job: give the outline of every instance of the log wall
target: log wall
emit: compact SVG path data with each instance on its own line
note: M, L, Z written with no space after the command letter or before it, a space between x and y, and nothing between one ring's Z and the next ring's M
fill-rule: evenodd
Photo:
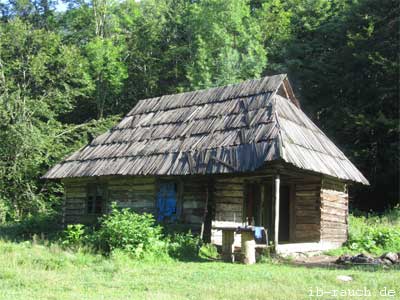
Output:
M92 216L86 215L87 207L87 185L94 181L89 179L80 179L78 180L71 179L63 181L65 190L63 208L63 219L64 223L68 224L77 223L82 223L86 224L94 222L96 218Z
M107 180L108 198L107 197L108 203L116 202L117 206L121 208L129 208L139 213L155 213L156 181L154 177L131 177L121 178L115 177Z
M348 195L346 185L339 181L325 178L322 180L321 197L321 241L340 242L346 242L348 235Z
M88 184L98 184L104 189L104 207L106 212L109 211L112 202L116 202L118 207L123 208L130 208L139 213L147 212L150 213L155 213L155 204L156 186L154 177L106 177L99 179L90 178L68 179L63 181L65 190L63 213L64 219L65 224L78 223L88 224L96 222L98 215L91 214L87 214L87 200Z
M207 179L200 177L194 178L183 178L181 182L182 182L182 198L180 220L185 224L190 225L190 228L196 232L200 229L204 218L204 213L206 201L207 193ZM209 195L209 201L211 201L211 192Z
M106 211L110 210L110 204L115 201L119 208L129 208L139 213L156 213L156 201L158 185L159 180L154 177L103 177L100 179L84 178L64 180L65 193L64 206L64 220L66 224L77 223L82 223L87 224L94 223L99 216L87 214L87 190L88 184L95 183L103 186L106 192L103 199L106 199ZM207 182L204 178L200 177L194 178L175 178L178 184L177 205L177 210L178 218L180 222L187 225L195 231L198 231L201 226L204 216Z
M236 227L242 225L243 221L243 206L245 187L244 182L244 178L216 178L214 182L213 200L215 215L212 224L213 227L219 226L232 227ZM222 241L222 231L213 229L211 240L213 244L221 245ZM238 234L235 238L235 244L240 245L240 237Z
M296 183L295 188L295 206L294 210L295 214L294 223L294 237L292 240L295 242L314 242L320 240L320 197L321 181L305 181Z
M316 242L320 241L341 242L346 241L348 233L348 196L345 184L337 180L329 178L307 178L303 177L290 181L292 192L290 203L291 216L290 221L290 242ZM120 208L130 208L139 213L145 212L156 213L156 199L159 179L152 177L102 177L97 179L91 178L68 179L63 181L65 187L64 212L64 220L66 224L73 223L82 223L86 224L95 222L99 216L87 214L87 186L91 183L97 183L105 187L107 201L106 206L109 210L110 202L116 202ZM237 227L243 224L243 205L245 197L245 177L214 177L212 186L208 194L212 216L212 227L221 226ZM206 177L197 176L195 177L179 177L175 178L179 184L177 208L179 221L196 232L200 229L203 222L207 195L207 190L210 186ZM221 244L222 238L222 232L214 229L211 232L211 241L216 244ZM240 244L240 235L235 240L235 244Z

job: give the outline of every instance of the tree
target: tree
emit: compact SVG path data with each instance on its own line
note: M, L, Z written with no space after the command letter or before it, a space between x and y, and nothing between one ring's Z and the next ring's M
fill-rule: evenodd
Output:
M190 25L194 38L192 59L187 69L187 76L190 82L192 88L203 88L231 83L246 79L260 76L266 64L266 52L263 46L263 38L261 28L256 20L251 17L250 4L246 1L234 1L206 0L193 4L191 8L191 18Z
M59 26L69 29L62 32L63 34L63 40L76 46L80 49L82 55L87 58L89 66L89 72L95 88L92 95L89 98L96 107L95 117L100 119L107 113L113 112L113 108L118 105L119 93L127 76L126 65L124 62L125 46L125 42L124 37L121 33L118 18L116 13L117 9L117 3L110 0L92 0L88 2L82 1L67 1L70 8L65 15L61 17Z
M354 206L363 209L383 209L394 205L399 202L398 167L399 163L398 118L398 35L399 21L396 15L400 11L393 0L380 1L366 0L355 2L342 0L330 1L315 1L291 0L285 2L293 12L292 25L293 36L288 46L288 55L285 61L296 84L298 92L307 111L311 111L315 120L322 128L340 147L351 160L357 165L370 181L370 188L355 186L351 191L352 202Z
M115 4L109 0L92 0L91 6L93 13L95 29L95 37L86 45L86 51L89 61L91 69L91 73L96 86L96 91L95 95L97 110L97 116L100 120L103 117L106 104L113 105L112 97L114 93L119 91L122 86L124 80L127 76L126 67L122 60L122 55L124 47L123 40L118 33L118 23L113 12Z
M58 159L65 154L64 145L55 137L66 127L57 122L57 117L73 109L75 98L91 89L91 84L85 69L85 65L76 48L62 45L59 35L40 29L35 29L21 20L16 18L0 25L0 141L0 198L1 206L8 208L8 216L14 218L42 209L46 206L40 193L41 185L38 181L38 176L54 159Z

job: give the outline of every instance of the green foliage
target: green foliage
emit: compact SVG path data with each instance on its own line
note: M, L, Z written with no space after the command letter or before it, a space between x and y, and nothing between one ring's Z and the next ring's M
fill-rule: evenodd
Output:
M169 255L174 258L181 260L193 260L199 258L199 250L201 246L201 241L199 237L194 235L190 232L186 233L178 233L173 235L169 237L168 250Z
M123 49L120 44L112 41L113 39L96 37L87 44L86 49L86 54L90 63L90 72L96 87L96 91L95 95L98 117L101 118L104 116L104 111L108 106L112 106L114 103L110 101L114 95L117 95L123 84L123 80L127 77L126 67L121 60L121 57Z
M377 1L373 0L351 1L343 0L325 1L287 0L287 7L293 12L291 24L293 36L288 46L288 54L285 60L298 91L303 107L312 112L312 116L327 134L343 149L345 154L358 166L371 183L370 187L355 187L349 191L354 193L354 205L365 210L372 209L383 209L395 206L399 201L399 168L395 167L399 165L399 135L398 69L398 43L397 34L399 26L398 7L393 0Z
M370 214L367 217L363 216L356 217L351 215L349 219L349 238L346 244L347 247L351 250L359 252L366 252L376 254L380 254L391 251L396 252L400 250L400 208L396 208L382 215ZM395 218L392 216L398 216Z
M113 205L110 213L101 218L99 230L95 234L95 239L98 246L102 250L108 253L116 249L124 250L133 254L137 257L143 257L146 252L150 252L162 245L161 238L162 228L156 224L153 215L149 214L140 214L133 212L128 209L119 209L114 205Z
M75 250L87 249L92 250L97 250L104 254L110 255L114 257L127 255L131 258L149 261L165 261L173 259L182 260L196 260L200 258L199 251L201 244L199 237L190 233L175 233L166 236L162 234L162 228L156 224L154 217L149 214L138 214L127 209L118 209L113 203L110 214L103 216L100 220L99 228L96 230L92 230L81 224L68 225L61 235L60 243L64 247ZM210 246L202 250L204 255L216 256L216 250Z
M0 238L2 239L14 241L30 240L34 238L34 236L44 239L51 240L56 239L61 229L61 220L60 215L54 213L45 213L37 214L33 216L27 217L20 221L8 222L4 224L0 224Z
M263 44L262 30L255 18L251 18L251 11L247 1L235 0L230 1L209 0L194 3L191 9L191 25L194 41L193 57L188 69L187 76L192 88L205 88L217 85L223 85L240 81L246 79L260 76L266 64L266 54Z
M3 219L14 220L33 213L42 212L57 207L58 199L52 196L60 190L56 185L45 186L38 181L38 177L53 163L52 157L56 156L56 160L61 159L58 155L64 147L56 138L66 125L62 125L56 118L72 109L76 97L90 90L90 85L86 80L85 68L79 63L81 58L76 48L63 46L57 33L35 28L17 18L7 23L0 25L0 138L2 142L0 148L0 197Z
M83 249L90 249L99 250L101 253L113 256L119 256L125 253L131 258L150 261L170 260L173 259L190 261L200 259L199 250L202 244L200 238L194 235L190 232L186 233L177 233L166 235L162 234L162 227L156 224L154 217L150 214L138 214L128 209L118 209L114 203L110 213L100 218L99 227L97 230L89 230L89 228L81 224L68 225L61 235L60 243L64 247L76 250ZM209 245L202 250L203 256L216 257L216 249Z
M370 213L366 215L350 215L349 220L349 237L344 247L333 251L329 251L330 254L335 255L346 253L351 253L358 254L362 252L370 253L376 255L380 255L386 252L400 252L400 207L395 208L382 214Z
M72 224L67 226L66 230L64 230L62 239L61 244L66 247L73 248L77 248L82 247L87 239L87 237L85 227L83 224Z
M214 260L219 258L219 254L215 245L211 244L203 244L200 248L199 253L199 257L205 259L210 259Z

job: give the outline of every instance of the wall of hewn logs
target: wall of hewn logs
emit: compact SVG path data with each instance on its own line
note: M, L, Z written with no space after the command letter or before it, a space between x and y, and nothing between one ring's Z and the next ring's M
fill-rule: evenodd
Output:
M347 240L348 212L348 196L346 187L343 182L329 178L316 179L315 177L310 180L303 178L290 182L292 192L290 209L291 213L290 223L291 227L290 242L316 242L320 241L343 242ZM213 184L209 185L209 178L197 176L199 177L184 177L176 178L178 183L177 208L179 221L197 233L205 219L205 209L207 196L213 214L212 227L221 226L238 226L243 224L243 209L245 198L245 177L214 177ZM118 207L125 208L130 208L140 213L142 212L155 213L156 204L157 184L163 178L147 177L104 177L96 179L92 178L68 179L63 181L65 187L64 212L64 220L66 224L73 223L94 223L99 216L87 214L87 186L91 183L96 183L104 187L104 197L107 201L105 208L109 209L111 202L116 202ZM221 231L212 229L211 241L220 245L222 238ZM240 236L234 241L240 244Z
M295 210L294 226L295 230L293 242L312 242L319 241L320 237L320 193L321 185L320 181L312 181L308 182L299 182L295 184L295 199L290 199L295 202Z
M105 183L108 194L107 200L108 204L115 202L119 208L130 208L137 212L142 213L146 212L149 213L155 213L156 185L155 177L134 177L118 178L114 177L109 179Z
M345 184L339 181L332 179L325 178L322 180L321 197L321 241L340 242L346 242L348 235L348 197L347 188Z
M107 212L112 202L116 202L117 206L121 208L130 208L139 213L156 213L156 199L158 180L154 177L105 177L100 179L86 178L64 180L65 193L64 206L64 220L66 224L73 223L94 223L99 216L87 214L87 194L88 184L96 183L102 187L104 191L105 207ZM178 178L177 206L178 218L181 223L189 225L196 231L200 229L204 216L207 182L204 178Z
M182 209L180 215L180 220L185 224L189 224L192 230L197 232L200 228L203 222L204 218L204 212L206 203L207 191L207 179L200 177L195 177L193 178L183 178L181 182L182 182L182 192L181 205ZM211 201L211 192L208 199ZM179 199L178 204L179 206Z
M102 187L102 196L104 200L104 205L105 211L108 211L112 202L116 202L117 206L121 208L130 208L140 213L146 212L149 213L155 213L156 182L154 177L106 177L99 179L90 178L70 179L63 181L65 189L64 210L64 220L66 224L73 223L94 223L98 217L97 215L91 215L87 213L87 198L88 184L96 184Z
M93 180L79 179L69 179L63 181L65 191L64 196L63 211L63 215L64 223L68 224L73 223L90 223L95 221L95 217L86 215L87 207L86 209L87 193L87 184Z
M213 199L215 215L212 224L213 227L233 227L242 225L243 221L244 184L244 178L216 178L214 184L214 190ZM212 243L221 245L222 241L222 231L213 229L212 232ZM238 234L235 238L235 244L240 244L240 237Z

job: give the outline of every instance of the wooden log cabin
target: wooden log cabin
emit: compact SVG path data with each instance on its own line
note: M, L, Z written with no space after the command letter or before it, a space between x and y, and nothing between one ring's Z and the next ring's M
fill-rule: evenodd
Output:
M315 251L329 249L339 246L348 238L348 185L355 182L368 184L367 180L334 144L302 111L285 74L281 74L226 86L141 100L118 124L55 166L43 176L47 179L60 179L65 187L64 218L66 223L94 223L100 215L107 212L112 202L135 211L153 213L159 222L179 224L202 234L205 239L217 244L221 244L221 226L235 227L246 224L265 227L271 240L275 241L277 252Z

